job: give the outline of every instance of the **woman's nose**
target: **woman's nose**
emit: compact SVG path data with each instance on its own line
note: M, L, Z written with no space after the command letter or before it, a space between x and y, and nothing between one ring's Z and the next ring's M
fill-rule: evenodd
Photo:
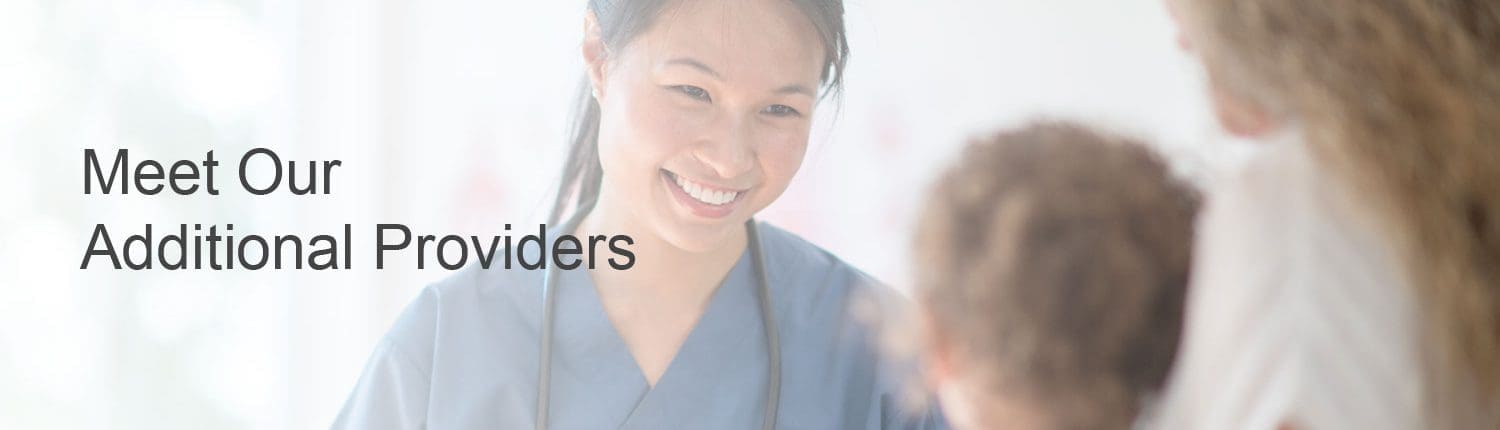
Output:
M694 155L700 162L713 169L720 178L736 178L753 168L755 161L755 132L751 120L726 116L721 121L717 121L712 126L715 132L707 134L706 138L695 148Z

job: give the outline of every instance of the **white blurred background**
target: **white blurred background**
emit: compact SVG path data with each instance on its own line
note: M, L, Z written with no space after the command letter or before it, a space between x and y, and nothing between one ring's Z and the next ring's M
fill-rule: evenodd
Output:
M578 49L584 0L0 0L0 428L321 428L333 419L377 339L421 287L450 273L437 268L419 272L408 258L375 272L370 227L380 222L405 223L418 234L497 234L499 225L540 223L553 186L581 68ZM1175 48L1171 21L1158 0L846 0L852 59L841 109L822 108L804 167L787 193L761 216L800 234L898 288L906 287L908 237L924 188L969 137L1038 116L1084 120L1155 142L1189 177L1204 178L1239 160L1246 148L1222 142L1207 110L1195 61ZM343 223L354 224L355 271L115 271L95 261L87 272L78 267L95 223L107 223L116 242L152 222L158 236L180 223L235 224L236 233L313 235L338 232ZM219 161L220 196L82 195L82 148L123 148L135 159L199 160L211 149ZM285 160L342 160L330 195L253 197L232 183L239 154L258 146L273 148Z

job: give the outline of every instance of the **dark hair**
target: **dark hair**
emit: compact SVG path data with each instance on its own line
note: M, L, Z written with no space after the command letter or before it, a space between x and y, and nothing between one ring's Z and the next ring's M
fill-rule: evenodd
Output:
M1177 347L1188 280L1193 221L1198 205L1197 191L1172 177L1167 167L1145 146L1128 140L1100 136L1075 125L1038 124L971 143L958 164L938 181L919 224L917 295L931 316L939 342L964 358L986 391L1035 406L1058 428L1129 428L1145 402L1160 393Z
M589 82L585 77L579 91L580 95L570 133L570 144L549 222L556 223L563 219L568 211L590 206L597 200L603 174L598 155L600 108L591 94ZM843 0L786 0L796 5L812 23L820 38L825 51L825 66L820 77L823 87L823 96L838 95L842 89L843 75L849 51L845 34ZM674 0L589 0L588 8L596 17L604 44L609 47L621 47L653 25L656 17Z

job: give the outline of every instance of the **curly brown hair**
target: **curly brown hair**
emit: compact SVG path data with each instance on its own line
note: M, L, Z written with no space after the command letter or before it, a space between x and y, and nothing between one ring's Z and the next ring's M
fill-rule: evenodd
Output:
M932 318L934 334L961 354L992 392L1023 397L1059 428L1129 428L1146 400L1161 390L1178 344L1189 268L1194 216L1200 203L1196 190L1173 178L1167 165L1140 142L1101 136L1079 126L1060 123L1039 123L971 143L955 166L935 185L916 237L919 300Z

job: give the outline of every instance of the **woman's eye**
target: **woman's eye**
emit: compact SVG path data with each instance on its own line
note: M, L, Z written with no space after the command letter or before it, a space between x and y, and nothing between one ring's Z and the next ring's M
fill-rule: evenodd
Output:
M673 89L697 100L706 101L712 101L707 91L699 87L688 85L678 85L670 87Z
M778 117L800 117L801 113L794 108L784 105L779 104L766 107L763 112L770 115Z

